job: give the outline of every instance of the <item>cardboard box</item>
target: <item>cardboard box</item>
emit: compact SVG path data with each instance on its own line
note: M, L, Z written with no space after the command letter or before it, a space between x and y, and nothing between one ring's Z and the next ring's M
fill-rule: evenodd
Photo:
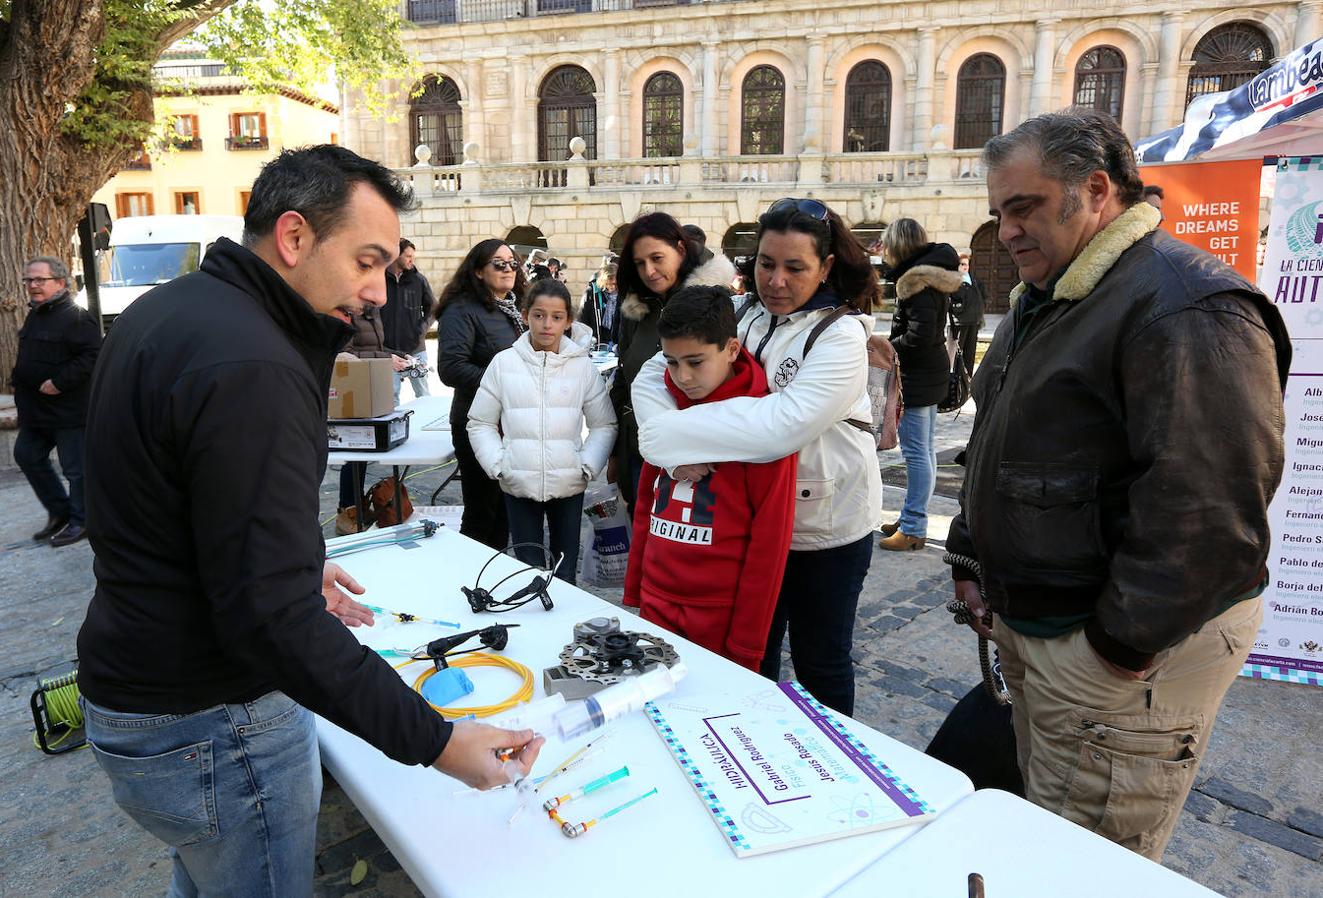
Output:
M337 360L334 364L329 390L328 419L371 418L387 414L395 408L394 389L394 376L392 359L367 359Z

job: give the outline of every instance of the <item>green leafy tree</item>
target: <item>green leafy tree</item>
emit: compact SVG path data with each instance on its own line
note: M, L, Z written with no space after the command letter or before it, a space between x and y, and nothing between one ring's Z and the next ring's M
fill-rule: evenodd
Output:
M166 49L186 36L261 93L283 84L311 92L332 76L363 96L370 105L381 106L390 84L413 75L412 65L399 46L399 0L0 0L0 392L9 392L19 330L28 308L20 280L23 261L36 255L70 256L70 237L93 194L139 152L154 130L152 66Z

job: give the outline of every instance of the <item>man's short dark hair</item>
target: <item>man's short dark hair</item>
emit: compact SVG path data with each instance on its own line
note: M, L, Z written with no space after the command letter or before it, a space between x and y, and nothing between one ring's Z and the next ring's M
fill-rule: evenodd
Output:
M1151 185L1145 185L1142 192L1142 196L1146 198L1150 196L1156 196L1160 199L1165 199L1165 191L1161 186L1149 184Z
M682 226L682 231L695 241L701 249L706 247L707 238L705 233L699 226L692 224L686 224Z
M1142 201L1143 183L1139 175L1133 148L1114 117L1091 109L1074 107L1063 111L1045 114L1029 119L1010 132L991 138L983 149L983 161L988 168L998 168L1023 147L1037 153L1043 174L1072 188L1079 188L1094 171L1105 171L1115 186L1122 205L1128 207Z
M723 348L731 338L737 338L737 325L733 303L729 290L719 286L693 286L683 288L672 296L662 310L657 326L660 339L671 339L688 337Z
M273 232L277 219L286 212L296 211L306 219L318 240L326 238L346 222L344 214L353 186L359 183L367 184L398 212L410 211L415 206L412 191L389 170L376 161L366 159L341 146L324 144L283 151L273 160L265 164L253 185L244 219L244 243L249 246Z
M413 249L416 251L416 245L408 239L402 237L399 242L399 251L401 254L407 249Z

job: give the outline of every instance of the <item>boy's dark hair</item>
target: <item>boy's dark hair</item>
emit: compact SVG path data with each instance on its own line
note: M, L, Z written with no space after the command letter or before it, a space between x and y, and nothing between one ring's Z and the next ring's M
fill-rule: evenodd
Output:
M720 286L689 286L681 289L673 295L662 310L657 326L660 339L690 338L723 347L733 338L737 338L737 325L734 307L729 290Z
M307 220L318 240L324 239L346 223L345 212L352 186L365 182L398 212L410 211L416 204L411 189L380 163L362 157L341 146L324 144L283 151L264 166L253 184L244 220L243 243L250 247L260 239L271 234L279 217L289 211L298 212Z
M553 297L564 301L569 320L573 321L576 317L574 303L568 289L564 283L554 278L544 278L533 283L528 289L519 303L519 307L522 312L527 312L532 306L535 300L541 297Z

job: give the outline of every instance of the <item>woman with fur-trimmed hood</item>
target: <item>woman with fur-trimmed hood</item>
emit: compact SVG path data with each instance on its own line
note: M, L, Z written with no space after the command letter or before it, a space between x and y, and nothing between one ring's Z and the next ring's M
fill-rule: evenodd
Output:
M945 332L950 296L962 286L958 253L951 245L930 243L922 226L916 220L905 218L892 223L882 237L882 254L896 285L897 301L890 338L898 357L905 408L899 426L899 440L907 471L907 491L899 520L883 526L882 548L899 551L923 548L926 542L928 504L934 491L937 464L934 435L938 405L948 394L951 365L945 344Z
M618 487L632 513L642 462L638 447L638 429L630 399L631 386L642 365L661 351L656 322L668 298L684 286L720 286L728 288L736 269L724 255L715 255L697 245L682 229L681 224L668 214L657 212L641 216L631 224L620 253L617 278L620 301L619 363L609 392L619 423L619 431L612 462Z

